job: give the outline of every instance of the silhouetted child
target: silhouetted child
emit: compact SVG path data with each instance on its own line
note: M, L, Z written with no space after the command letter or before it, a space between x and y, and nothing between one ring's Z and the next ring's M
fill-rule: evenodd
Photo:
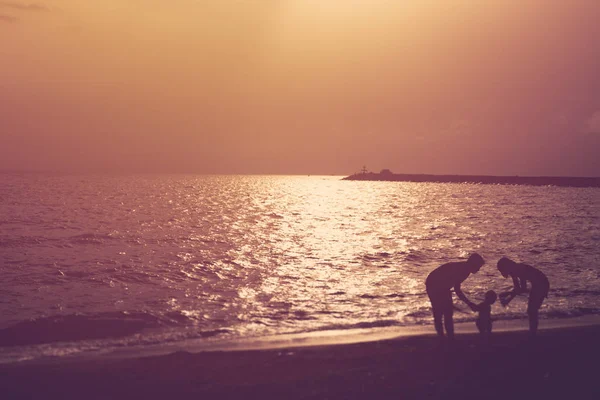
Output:
M486 292L484 301L477 305L475 305L474 311L480 312L476 321L476 325L482 337L489 337L492 331L492 327L491 308L492 304L497 300L497 295L493 290L489 290L491 291Z

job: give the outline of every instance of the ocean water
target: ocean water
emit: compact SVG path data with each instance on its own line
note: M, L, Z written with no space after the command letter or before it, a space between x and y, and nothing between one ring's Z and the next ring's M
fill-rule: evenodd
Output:
M502 255L536 266L550 278L551 290L540 311L542 319L561 319L600 313L600 189L458 184L341 181L341 177L301 176L100 175L0 174L0 362L6 362L144 347L178 342L369 327L408 326L433 323L423 281L429 272L441 264L464 259L473 251L480 253L488 263L462 285L465 292L473 301L481 301L486 290L503 291L512 285L497 272L495 264ZM519 296L506 308L494 304L493 313L496 319L525 318L526 298ZM455 312L456 321L472 321L477 316L455 300L462 312Z

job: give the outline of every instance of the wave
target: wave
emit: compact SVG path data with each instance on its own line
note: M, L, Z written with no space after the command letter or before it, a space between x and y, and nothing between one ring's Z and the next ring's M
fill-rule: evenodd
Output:
M27 246L37 246L43 243L49 239L43 237L29 236L15 236L13 237L0 237L0 248L17 248Z
M68 238L68 241L73 244L101 244L105 243L105 241L109 240L113 240L116 238L108 234L85 233L83 234L72 236Z
M350 324L343 324L327 325L314 329L310 330L310 332L337 330L363 329L378 328L383 328L403 325L400 321L394 320L389 320L379 320L359 322Z
M388 298L403 298L407 296L407 294L393 293L392 294L380 295L362 294L357 297L359 297L365 299L369 299Z
M39 318L20 322L12 326L0 330L0 347L31 345L70 341L92 340L124 337L137 334L147 329L170 327L183 327L196 324L198 319L180 312L172 312L159 316L146 312L109 312L89 315L80 314L62 315Z
M577 317L600 314L600 309L596 308L588 307L575 307L575 308L564 310L556 309L558 310L549 310L548 312L539 314L543 317L550 319L556 319Z

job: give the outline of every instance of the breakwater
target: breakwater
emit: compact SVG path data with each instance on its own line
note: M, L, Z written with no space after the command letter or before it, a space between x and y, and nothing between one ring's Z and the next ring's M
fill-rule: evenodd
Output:
M378 173L368 172L366 173L359 173L343 178L345 180L380 181L417 182L452 183L498 184L515 185L550 186L575 187L600 187L600 177L562 177L540 176L498 176L476 175L444 175L422 174L408 174Z

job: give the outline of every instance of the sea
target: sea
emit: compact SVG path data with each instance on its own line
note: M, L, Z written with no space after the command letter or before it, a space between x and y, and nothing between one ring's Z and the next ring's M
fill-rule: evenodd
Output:
M339 176L269 176L69 174L9 173L0 174L0 363L7 363L109 353L121 350L143 353L148 349L173 344L185 349L186 344L304 333L419 326L432 328L432 315L424 284L427 274L443 263L464 260L475 251L487 261L479 273L470 276L461 287L473 302L481 302L485 292L491 289L501 292L511 288L512 280L502 278L495 265L502 255L537 267L549 277L551 290L540 311L540 328L548 320L565 320L600 313L600 189L471 184L346 181ZM495 320L526 320L527 295L517 297L507 308L496 303L492 310ZM472 322L477 316L456 298L455 321Z

